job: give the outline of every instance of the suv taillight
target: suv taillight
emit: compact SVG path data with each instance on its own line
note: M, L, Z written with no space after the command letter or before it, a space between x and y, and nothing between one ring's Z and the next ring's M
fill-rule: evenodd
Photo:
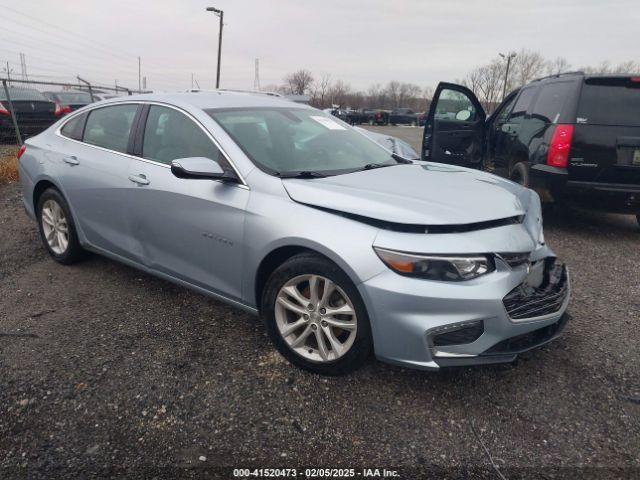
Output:
M560 168L567 168L569 154L571 147L572 137L574 128L573 125L568 125L560 124L555 127L552 137L547 156L547 165Z
M10 114L10 113L8 109L4 107L4 106L0 101L0 116L9 116Z
M19 150L16 156L19 161L21 157L25 152L26 150L26 145L22 145Z

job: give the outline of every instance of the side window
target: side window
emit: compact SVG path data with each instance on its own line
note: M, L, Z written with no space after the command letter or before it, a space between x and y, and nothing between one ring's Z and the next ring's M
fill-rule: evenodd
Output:
M203 157L217 160L223 168L228 168L227 163L216 146L198 125L184 114L172 108L151 105L147 119L143 141L142 157L167 164L176 159L191 157Z
M435 120L468 121L475 121L477 116L476 110L472 102L468 96L461 92L449 89L442 89L436 105L435 116Z
M509 117L509 121L513 123L521 123L525 116L534 96L536 89L533 87L522 90Z
M546 123L557 123L563 111L565 103L571 91L572 86L572 82L558 82L543 86L541 91L537 99L532 113L533 117Z
M83 140L86 143L98 146L119 152L126 153L130 133L132 125L138 106L135 104L126 104L94 109L89 114L85 126Z
M82 132L87 114L82 114L73 118L65 123L59 132L64 136L73 139L78 140L82 140Z

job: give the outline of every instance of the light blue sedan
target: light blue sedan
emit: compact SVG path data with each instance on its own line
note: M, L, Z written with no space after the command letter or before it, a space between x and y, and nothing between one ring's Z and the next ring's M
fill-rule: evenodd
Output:
M90 250L229 303L261 317L277 349L296 366L324 374L340 374L360 366L372 352L381 360L422 369L512 361L519 353L557 338L566 323L570 289L568 272L544 241L539 197L531 190L482 172L403 158L325 112L270 96L229 92L197 93L121 97L91 105L70 114L43 133L28 140L18 159L27 213L37 221L44 246L56 261L68 265L81 259Z

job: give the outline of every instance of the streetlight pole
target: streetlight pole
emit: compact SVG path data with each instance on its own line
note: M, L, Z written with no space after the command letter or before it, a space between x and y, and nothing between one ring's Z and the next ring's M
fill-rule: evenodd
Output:
M220 85L220 79L221 57L222 38L223 28L223 19L224 11L220 10L213 7L207 7L205 10L215 12L213 13L219 17L219 28L218 51L217 65L216 84L216 88L218 89Z
M499 52L499 56L506 60L507 62L504 81L503 90L502 101L506 96L506 92L509 72L511 60L516 56L516 52L511 52L506 55Z

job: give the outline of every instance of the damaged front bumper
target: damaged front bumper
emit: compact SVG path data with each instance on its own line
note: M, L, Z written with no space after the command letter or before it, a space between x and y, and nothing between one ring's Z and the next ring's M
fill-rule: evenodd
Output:
M382 361L420 369L438 369L442 367L508 362L513 361L518 354L549 342L560 335L569 317L566 311L570 296L570 278L566 267L555 260L553 253L546 247L541 247L537 253L538 259L518 266L511 266L497 257L495 271L471 281L457 283L428 281L400 276L391 271L385 272L360 285L360 290L369 308L376 356Z

